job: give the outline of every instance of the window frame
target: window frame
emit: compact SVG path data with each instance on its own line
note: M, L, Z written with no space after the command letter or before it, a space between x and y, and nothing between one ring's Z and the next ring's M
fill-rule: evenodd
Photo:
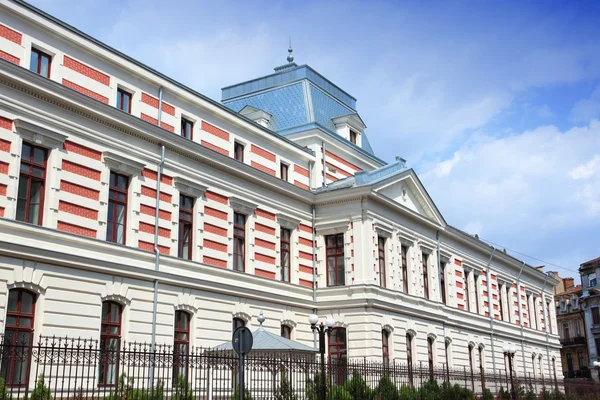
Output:
M429 258L429 254L422 252L422 268L423 284L423 288L424 298L429 300L430 298L429 287L428 275L429 276L428 266Z
M442 303L446 305L447 303L447 297L445 283L445 270L447 266L447 262L440 262L440 269L439 273L440 285L440 295Z
M5 383L7 387L24 387L28 384L31 366L32 354L32 347L34 338L36 305L39 296L34 292L21 288L13 288L8 291L8 301L12 293L16 293L17 298L16 311L9 311L9 303L6 304L6 317L4 327L4 336L3 345L13 347L15 351L9 350L9 355L5 354L1 367L1 376L5 378ZM24 358L25 368L24 367L25 375L19 382L13 383L16 362L23 361L18 358ZM31 313L26 313L22 311L23 299L23 295L31 296ZM26 318L30 319L30 326L21 327L21 318ZM23 342L19 345L19 338L20 334L27 334L28 338L27 343ZM15 323L10 325L8 321L10 317L15 318ZM14 334L9 343L6 342L9 337L8 332ZM6 358L8 362L8 367L3 364ZM9 371L4 371L6 367Z
M382 360L385 367L389 366L390 358L389 340L390 336L390 332L386 329L382 329Z
M349 140L352 144L357 145L358 145L357 143L358 133L355 131L351 129L350 128L349 135Z
M174 323L173 368L173 373L172 380L173 384L176 384L180 376L181 364L185 364L185 368L183 376L186 380L188 375L188 359L190 347L190 341L191 323L193 315L190 312L182 310L175 310ZM182 318L183 314L187 316L187 326L181 327ZM184 361L183 363L179 363L179 357L183 357ZM182 347L185 351L185 354L181 351ZM184 339L180 338L185 335Z
M413 356L413 347L412 349L413 341L413 335L407 332L406 335L406 359L409 381L409 387L412 388L414 387L413 376L413 367L414 363Z
M234 230L233 256L233 260L232 269L239 272L245 272L246 244L246 229L247 215L238 212L234 212L233 230ZM239 255L238 252L241 251L241 268L237 264L238 259ZM239 217L243 219L243 226L237 223ZM241 244L240 248L237 246Z
M334 327L328 337L328 345L327 347L329 362L335 372L332 373L332 381L341 386L345 381L346 374L345 371L345 364L347 360L348 348L348 340L347 329L343 327ZM339 339L339 332L343 332L343 339Z
M326 264L327 274L326 272L327 287L345 286L345 252L344 233L336 233L338 234L327 235L325 236L326 258ZM334 283L330 282L329 263L329 258L333 258L335 276ZM341 255L343 271L341 279L340 280L339 272L340 264L339 266L338 259ZM334 245L329 245L330 238L334 238ZM341 238L341 244L340 246L338 238L342 237ZM333 253L329 254L330 249Z
M382 236L377 236L378 244L377 242L378 251L378 255L379 279L380 287L386 288L386 263L385 250L386 238Z
M434 345L435 341L433 337L427 337L428 355L428 367L429 371L430 379L433 379L434 373Z
M281 280L285 282L291 282L291 240L292 230L285 228L280 228L280 258L281 276ZM287 266L284 265L285 256L287 253ZM286 270L287 272L287 280L286 277Z
M287 182L289 179L289 165L282 162L280 164L280 178L285 181Z
M41 50L33 45L31 49L30 60L30 65L29 70L41 76L45 76L46 78L50 78L51 74L51 68L52 64L53 56L46 52ZM47 73L46 75L42 75L41 70L41 65L42 57L48 58L48 62ZM37 54L37 63L35 71L31 69L31 63L33 60L33 56L32 58L33 53Z
M131 114L132 103L133 97L133 93L123 88L119 87L117 89L117 95L116 108L120 110L129 114ZM128 105L128 110L124 110L123 107L123 98L126 96L130 97L129 98ZM119 108L119 101L121 106Z
M194 122L182 116L181 119L181 125L180 123L181 129L181 137L182 137L189 140L193 140L193 134ZM189 136L188 138L186 134L185 136L186 129L185 129L189 124Z
M288 325L284 324L282 324L280 330L280 336L289 340L291 340L292 329L293 328Z
M193 260L193 240L194 234L193 229L194 223L193 223L195 199L194 197L180 193L179 200L178 227L178 257L187 260ZM185 228L189 226L188 240L187 247L182 239ZM184 208L188 200L191 205L191 208ZM183 256L187 251L187 257Z
M102 373L98 372L98 387L115 387L118 385L119 375L119 368L120 364L119 360L120 352L120 347L122 336L123 305L117 302L110 300L106 300L102 302L100 340L99 346L100 354L100 359L98 364L98 368L102 368ZM110 347L110 341L116 338L117 346L116 350L117 356L113 364L115 366L114 383L107 383L109 363L107 362L102 362L102 345L106 349L107 355ZM112 315L112 308L113 304L117 306L119 317L118 321L115 322L111 321ZM104 308L106 304L109 308L106 319L104 319ZM118 333L111 333L110 331L111 327L118 327Z
M245 145L237 141L234 141L234 159L241 162L244 162L244 157ZM239 154L239 159L238 157Z
M17 193L17 215L16 219L23 222L30 223L41 226L43 224L43 220L46 184L49 150L43 147L34 145L28 142L23 142L21 150L21 159L19 169L19 179L18 188L20 188L22 178L23 179L27 179L27 192L25 198L19 197L19 193ZM40 197L38 205L38 222L29 222L31 203L31 187L33 181L41 182L40 191ZM24 220L18 219L19 204L23 198L25 202L25 213ZM43 165L35 162L35 149L43 151L44 157ZM25 160L23 156L23 151L26 145L31 149L29 159ZM42 170L42 177L37 176L32 172L36 168ZM23 172L24 165L28 166L28 173Z
M401 244L401 257L403 286L403 290L405 294L408 294L408 246Z
M109 178L109 195L108 199L107 222L106 221L107 229L106 231L107 235L107 241L118 244L125 245L127 237L128 203L128 194L130 183L130 178L129 176L112 171L110 171ZM116 240L116 230L118 225L115 218L118 214L116 210L118 205L124 206L123 231L123 238L121 243ZM124 190L118 188L118 179L120 176L126 180L126 187ZM108 240L108 234L110 226L112 226L112 240ZM116 186L111 186L111 179L114 174ZM124 194L125 200L118 200L118 194ZM112 213L113 217L113 221L109 222L108 216ZM111 192L115 192L115 196L111 195Z
M247 323L246 322L244 319L238 317L234 317L232 321L232 332L235 332L236 329L240 327L245 327Z

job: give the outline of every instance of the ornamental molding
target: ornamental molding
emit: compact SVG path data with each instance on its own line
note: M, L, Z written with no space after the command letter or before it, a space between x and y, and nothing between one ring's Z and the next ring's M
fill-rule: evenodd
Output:
M342 220L340 221L336 221L327 223L323 223L316 226L315 227L317 234L322 235L330 235L334 234L345 233L349 228L350 220Z
M294 218L290 216L279 213L279 214L276 215L277 221L280 226L280 227L293 230L297 229L301 221L298 219Z
M238 197L230 197L229 200L231 208L236 212L241 213L247 215L253 215L258 205L242 199Z
M68 136L21 119L18 119L14 121L17 133L20 135L23 140L48 148L62 148L62 147Z
M393 235L393 227L380 221L374 221L373 224L378 235L387 238L391 238Z
M202 197L208 188L208 187L200 184L196 182L188 180L178 176L174 177L174 185L179 192L193 197L198 198Z
M132 176L137 175L141 173L145 167L145 163L138 162L108 151L103 152L103 159L106 166L112 171L121 173L127 175Z

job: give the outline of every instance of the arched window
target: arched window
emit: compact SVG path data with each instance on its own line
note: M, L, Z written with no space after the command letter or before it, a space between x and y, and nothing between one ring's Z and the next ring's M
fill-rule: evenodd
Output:
M191 317L189 312L179 310L175 312L174 333L174 352L173 375L173 381L175 385L180 377L187 378L187 370L189 349L190 337L190 321Z
M118 360L121 335L122 313L122 305L113 301L104 301L102 304L102 315L100 345L99 380L99 385L111 386L117 384L119 363Z
M5 379L5 382L10 385L27 385L31 359L31 346L33 342L36 294L23 289L11 289L9 292L4 340L5 352L8 356L3 356L0 371L0 376Z
M233 326L233 331L234 333L237 328L246 326L246 323L244 319L235 317L233 320L233 323L232 328Z
M388 330L384 329L382 331L382 348L383 362L386 367L389 366L389 338L390 334Z
M468 354L470 371L472 386L472 391L474 387L474 381L473 377L474 371L473 363L474 351L474 343L473 345L472 343L468 345Z
M428 348L428 363L430 378L431 380L434 379L434 374L433 376L434 370L434 344L435 340L432 336L427 338Z
M292 329L290 326L286 325L281 325L281 337L291 340L291 335Z
M409 377L409 384L412 389L413 386L413 373L412 375L414 361L413 360L413 356L412 345L413 337L410 333L406 333L406 347L407 361L407 365Z
M329 337L329 343L328 350L333 372L332 371L333 381L335 384L342 385L345 381L346 374L345 369L347 350L347 341L346 328L338 327L333 329Z

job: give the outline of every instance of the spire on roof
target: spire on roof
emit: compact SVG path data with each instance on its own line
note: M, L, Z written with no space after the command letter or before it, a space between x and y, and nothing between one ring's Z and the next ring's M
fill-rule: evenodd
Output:
M288 63L292 63L294 60L294 58L292 54L293 52L291 40L291 35L289 38L289 44L288 53L287 59Z

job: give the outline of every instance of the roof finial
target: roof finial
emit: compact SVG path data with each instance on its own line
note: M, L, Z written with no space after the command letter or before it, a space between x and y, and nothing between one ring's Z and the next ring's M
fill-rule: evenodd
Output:
M266 319L262 310L261 310L257 319L260 325L260 327L261 329L264 322Z
M288 63L292 63L294 60L294 58L292 54L293 52L291 40L291 35L289 38L289 44L288 53L287 59Z

